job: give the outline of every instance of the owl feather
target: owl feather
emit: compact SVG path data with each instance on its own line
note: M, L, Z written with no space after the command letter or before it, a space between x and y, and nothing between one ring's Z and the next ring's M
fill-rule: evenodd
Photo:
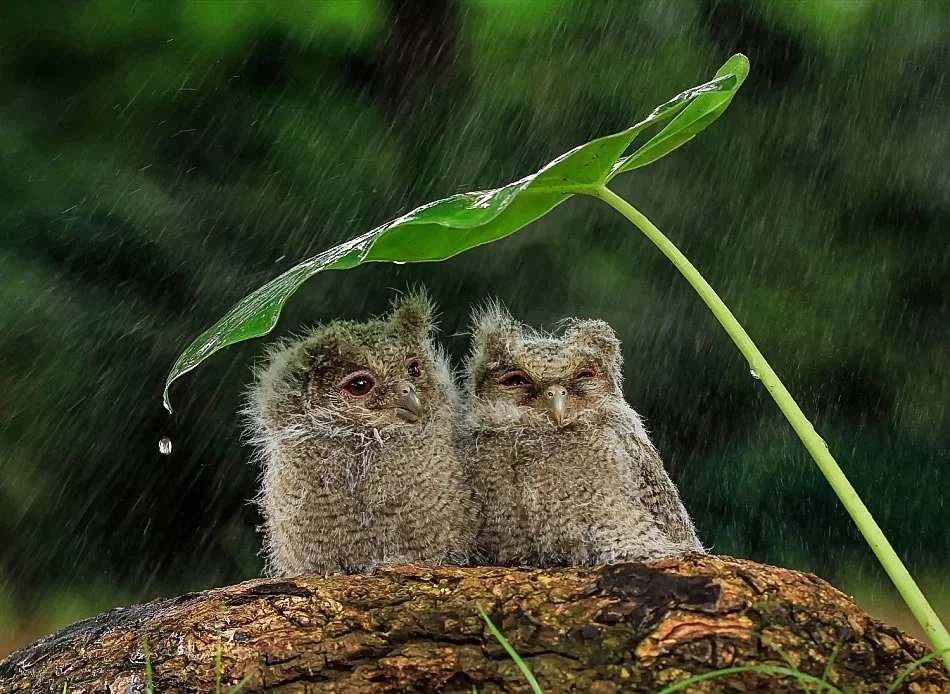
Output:
M559 565L589 565L616 561L649 560L703 550L692 522L637 412L624 400L621 344L613 330L603 321L571 318L561 322L557 332L545 333L519 323L497 301L476 312L473 318L473 345L466 366L460 439L478 492L483 497L483 518L479 540L489 560L500 564Z
M381 563L467 563L475 545L476 509L472 486L454 446L453 434L458 398L449 361L434 339L435 315L433 304L419 291L397 299L388 315L366 322L338 321L319 326L302 336L279 343L270 350L251 387L245 412L249 440L262 467L258 502L263 518L264 547L269 575L287 576L308 573L371 573Z

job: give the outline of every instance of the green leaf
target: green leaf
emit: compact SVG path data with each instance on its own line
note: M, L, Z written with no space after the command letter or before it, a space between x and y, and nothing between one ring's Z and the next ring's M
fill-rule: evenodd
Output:
M328 250L293 267L240 301L221 319L195 339L179 357L167 377L163 398L166 409L172 411L168 393L171 383L216 352L232 344L269 333L276 324L283 305L304 281L321 271L349 269L365 262L419 262L444 260L459 253L502 238L535 221L572 195L593 192L622 170L644 165L621 157L640 132L661 121L677 116L667 127L632 156L636 156L671 131L655 148L650 162L686 141L679 138L688 133L688 139L714 120L724 110L747 73L749 63L743 55L735 55L718 72L716 79L682 92L654 110L647 118L624 131L594 140L565 153L534 174L497 189L459 194L418 208L363 235Z
M750 67L748 59L743 54L736 54L727 61L716 74L717 79L729 81L730 88L724 90L710 91L693 100L687 107L660 132L629 156L617 162L609 177L610 179L619 174L651 163L686 143L711 124L724 112L747 77Z

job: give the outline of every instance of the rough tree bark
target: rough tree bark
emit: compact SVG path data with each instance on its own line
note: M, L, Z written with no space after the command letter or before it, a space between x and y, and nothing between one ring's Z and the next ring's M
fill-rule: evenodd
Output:
M922 643L864 613L844 594L812 575L729 558L697 556L651 564L623 564L592 569L384 568L375 576L302 577L291 580L264 579L112 611L79 623L13 654L0 664L0 692L68 692L72 694L143 692L146 686L142 638L148 642L156 692L214 692L215 654L219 637L222 651L222 692L249 674L243 692L472 692L529 692L527 682L476 613L480 604L530 666L545 692L655 692L688 676L730 666L765 664L788 667L787 656L803 672L820 678L828 667L829 680L843 690L884 691L903 669L929 651ZM688 692L803 692L802 683L776 674L739 673L689 686ZM922 693L950 692L950 674L937 658L914 670L899 691Z

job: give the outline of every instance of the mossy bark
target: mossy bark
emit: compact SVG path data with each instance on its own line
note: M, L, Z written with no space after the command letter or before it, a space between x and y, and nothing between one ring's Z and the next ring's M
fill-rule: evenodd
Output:
M144 638L148 643L156 692L215 692L216 647L220 637L222 692L250 674L243 692L332 692L338 694L445 691L450 692L530 692L527 682L479 617L476 606L481 605L534 672L545 692L655 692L688 676L726 667L759 664L789 667L788 657L801 672L827 679L843 690L884 691L903 669L929 652L923 643L865 614L845 595L814 575L724 557L697 556L654 563L554 570L507 568L385 567L374 576L301 577L290 580L263 579L116 610L77 624L16 652L0 664L0 692L40 692L84 694L145 692ZM782 675L744 672L691 685L686 692L803 692L803 684ZM915 669L898 691L935 694L950 691L950 674L938 658Z

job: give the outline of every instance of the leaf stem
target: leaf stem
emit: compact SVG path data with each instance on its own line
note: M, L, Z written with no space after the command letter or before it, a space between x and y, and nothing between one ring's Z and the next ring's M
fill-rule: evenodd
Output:
M610 205L644 233L676 267L700 296L748 361L750 368L761 380L830 484L936 650L943 651L944 662L950 667L950 653L944 650L950 647L950 635L902 562L863 502L831 454L825 441L821 438L751 339L722 300L699 272L669 239L640 212L625 200L603 185L588 193Z

